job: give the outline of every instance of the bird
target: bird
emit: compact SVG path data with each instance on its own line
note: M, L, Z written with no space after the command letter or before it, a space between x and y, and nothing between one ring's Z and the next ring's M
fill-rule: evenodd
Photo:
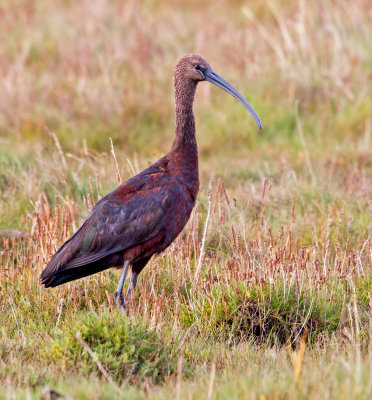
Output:
M191 54L182 57L177 63L174 74L175 110L175 137L170 151L151 166L129 179L97 202L78 230L66 241L52 257L40 276L41 283L46 287L54 287L114 267L123 269L114 296L115 302L122 311L126 310L129 297L136 287L138 276L153 255L163 252L179 235L188 221L194 206L199 189L198 150L195 132L195 120L193 110L194 98L197 86L200 82L207 81L223 89L242 103L254 117L259 129L262 129L262 123L256 112L247 100L234 87L213 71L208 61L199 55ZM129 267L131 267L132 275L125 301L123 293L124 284Z

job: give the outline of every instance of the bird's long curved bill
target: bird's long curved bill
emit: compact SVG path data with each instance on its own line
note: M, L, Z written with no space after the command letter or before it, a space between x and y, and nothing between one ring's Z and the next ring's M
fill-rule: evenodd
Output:
M236 89L221 77L217 74L211 70L206 71L202 71L206 81L210 82L214 84L224 90L230 94L242 103L250 112L253 116L260 130L262 129L262 124L260 119L258 115L254 109L250 104L244 97L243 95L239 93Z

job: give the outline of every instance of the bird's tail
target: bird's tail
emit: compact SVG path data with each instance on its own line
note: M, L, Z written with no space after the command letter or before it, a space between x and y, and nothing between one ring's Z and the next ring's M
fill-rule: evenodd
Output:
M40 277L41 283L45 285L45 287L55 287L68 282L91 275L109 268L106 263L101 261L102 262L96 262L78 267L64 269L53 273L49 273L48 268L43 271Z

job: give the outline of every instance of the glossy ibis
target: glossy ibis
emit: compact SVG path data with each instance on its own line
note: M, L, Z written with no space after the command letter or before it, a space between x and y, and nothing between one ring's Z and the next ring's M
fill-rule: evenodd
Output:
M227 82L213 71L207 61L199 55L186 55L180 59L176 67L174 77L176 122L175 137L171 151L151 166L122 184L96 204L77 232L55 253L41 275L41 281L47 287L54 287L73 280L84 277L111 267L122 267L122 272L115 295L115 302L119 297L121 309L125 310L125 302L122 290L130 264L132 269L132 279L127 293L129 297L131 288L135 288L138 275L153 255L166 249L180 233L186 224L194 206L199 187L198 168L198 156L193 109L194 94L198 83L202 81L208 81L223 89L241 102L252 114L260 130L262 126L258 115L244 97Z

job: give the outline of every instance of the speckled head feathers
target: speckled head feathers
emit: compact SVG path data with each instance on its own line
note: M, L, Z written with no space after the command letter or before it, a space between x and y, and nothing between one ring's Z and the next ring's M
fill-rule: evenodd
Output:
M182 57L178 62L176 66L175 73L175 77L182 77L182 79L187 79L192 81L197 82L205 80L205 77L199 72L201 67L202 68L210 70L211 68L210 64L204 58L199 55L194 54L190 54Z

